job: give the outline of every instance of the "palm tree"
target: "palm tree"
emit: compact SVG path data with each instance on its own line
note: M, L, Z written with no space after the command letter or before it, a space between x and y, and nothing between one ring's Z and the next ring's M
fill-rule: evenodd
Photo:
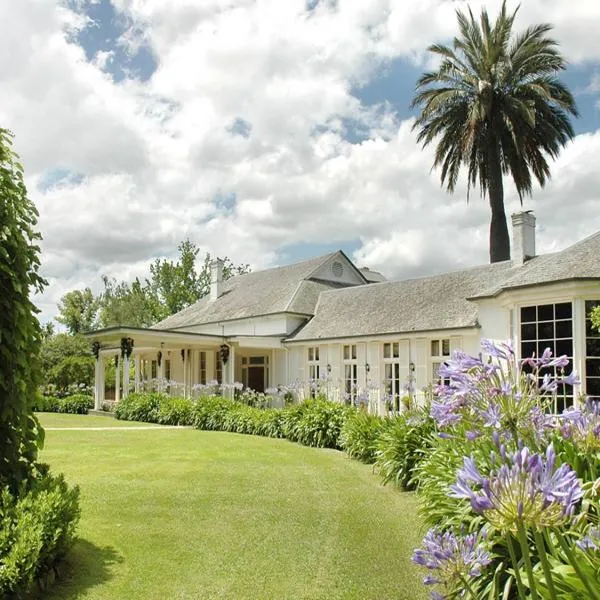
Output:
M533 26L516 35L512 30L517 11L508 15L504 1L497 20L492 27L486 9L482 10L478 23L469 8L468 15L456 11L461 36L454 38L452 46L433 45L428 49L442 61L437 70L423 74L417 84L412 107L423 107L413 127L419 130L418 139L424 146L436 142L434 167L441 166L441 182L450 193L454 191L461 166L467 167L469 189L479 183L482 195L488 195L492 214L490 230L490 262L510 260L510 245L504 205L503 176L510 173L522 203L524 194L532 194L532 174L542 187L550 176L548 157L556 158L560 149L575 135L568 115L578 115L572 94L557 78L557 73L566 69L566 63L557 50L557 43L547 36L552 26L545 24Z

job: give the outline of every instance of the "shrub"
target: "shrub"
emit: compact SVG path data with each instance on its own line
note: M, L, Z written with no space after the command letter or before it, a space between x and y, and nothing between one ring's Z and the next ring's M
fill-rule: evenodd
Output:
M385 422L382 418L375 415L371 415L361 410L357 410L350 413L346 419L342 428L340 442L342 447L349 456L371 465L375 460L376 444Z
M197 400L193 410L193 424L197 429L208 430L224 430L224 422L228 413L233 407L235 401L219 396L202 397Z
M45 396L39 393L38 393L34 400L33 406L33 410L39 412L59 412L59 399L54 396Z
M341 448L340 436L342 427L347 417L353 409L344 406L338 403L331 402L319 397L314 399L310 399L298 405L285 409L283 416L283 433L286 438L304 445L316 447Z
M193 409L194 405L192 400L181 397L172 397L166 396L160 398L159 402L158 419L158 423L168 425L191 425L193 422Z
M33 406L33 411L44 412L71 413L72 414L87 414L88 410L94 406L93 397L85 394L76 394L62 398L37 394Z
M158 423L161 401L168 397L164 394L153 392L134 392L123 398L116 404L114 413L116 418L122 420L139 421L153 423Z
M68 396L59 400L58 405L58 412L74 414L87 414L89 409L94 407L94 403L93 398L90 396L82 394L75 394L77 395Z
M389 419L380 434L376 443L375 464L384 484L393 483L407 490L415 488L415 482L413 477L415 468L425 455L432 442L432 436L435 428L433 420L429 417L427 409L416 409Z
M536 598L543 600L600 599L598 584L600 576L600 498L597 487L600 470L599 449L600 405L590 401L566 411L558 418L543 411L552 395L562 386L573 385L578 381L574 373L565 374L569 359L565 356L553 357L549 348L535 357L518 360L510 343L482 340L482 348L487 356L471 357L456 351L441 368L440 373L447 383L438 387L430 411L440 431L424 459L414 469L423 517L432 527L423 540L423 547L415 552L413 560L430 571L424 582L439 585L438 597L459 598L466 589L473 600L498 600L506 598Z
M80 490L76 487L69 489L62 476L54 477L47 475L33 482L28 489L22 488L18 494L11 493L6 486L0 493L0 584L0 596L7 597L13 594L21 594L31 588L33 583L53 568L56 564L67 552L73 541L80 514L78 500Z

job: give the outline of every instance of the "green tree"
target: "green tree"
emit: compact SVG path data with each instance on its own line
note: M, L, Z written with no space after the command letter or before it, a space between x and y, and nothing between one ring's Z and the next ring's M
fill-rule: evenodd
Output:
M28 198L22 168L12 147L12 133L0 127L0 291L0 390L0 486L8 485L15 489L20 482L31 477L39 446L43 439L43 431L32 412L32 403L40 381L39 359L38 355L41 330L36 314L37 310L29 297L32 292L41 292L46 282L38 275L39 263L39 248L37 244L40 236L36 229L38 214L34 205Z
M87 287L82 290L74 290L63 295L58 305L59 315L56 319L59 323L63 324L71 334L85 333L94 329L96 325L97 314L99 309L99 300L93 294L90 288Z
M592 325L599 333L600 331L600 305L593 308L590 314Z
M486 10L482 10L478 23L469 8L468 15L457 11L460 36L454 39L452 46L433 45L428 49L441 60L438 70L426 73L418 80L412 106L422 108L414 126L419 130L418 139L424 146L436 142L434 166L441 167L441 181L450 193L454 191L461 166L467 167L469 188L478 184L483 195L488 195L491 212L490 239L490 261L510 260L510 245L504 205L503 176L509 174L514 182L521 201L524 195L531 195L533 177L543 186L550 175L547 158L555 158L561 149L574 135L568 115L578 115L572 94L555 76L567 67L555 41L547 36L552 26L545 24L535 25L518 34L512 33L516 11L509 15L504 2L495 24L491 23Z
M90 343L82 334L73 335L66 333L59 333L44 338L41 345L40 356L43 379L43 383L55 385L59 391L66 391L70 385L78 384L92 385L95 359L92 355Z
M104 290L99 299L99 323L101 327L125 326L138 327L147 327L154 322L151 306L151 299L138 279L131 284L123 281L119 283L116 279L103 276Z
M151 278L147 279L145 288L155 323L173 314L194 303L210 293L211 275L210 271L211 255L207 253L204 258L201 269L197 270L196 266L199 249L190 239L184 241L178 246L179 256L176 262L164 259L157 259L150 266ZM223 259L223 279L228 279L236 275L249 272L250 268L247 264L234 265L232 261L227 257Z

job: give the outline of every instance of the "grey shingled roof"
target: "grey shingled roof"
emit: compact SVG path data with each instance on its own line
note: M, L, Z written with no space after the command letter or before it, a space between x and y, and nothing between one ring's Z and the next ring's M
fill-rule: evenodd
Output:
M477 305L466 298L489 286L490 281L505 279L513 269L511 262L507 261L429 277L395 282L378 283L322 293L314 316L309 323L293 336L290 341L348 337L470 327L477 326Z
M504 290L535 285L545 284L568 280L581 279L593 279L600 278L600 231L559 252L536 256L528 261L524 265L512 268L512 275L504 280L490 282L471 297L482 298L496 296Z
M336 285L319 281L305 280L317 269L337 252L329 254L294 264L249 273L237 276L223 282L221 295L214 302L207 297L158 323L152 328L161 329L177 329L203 323L209 323L286 312L298 313L312 315L321 291L332 289Z

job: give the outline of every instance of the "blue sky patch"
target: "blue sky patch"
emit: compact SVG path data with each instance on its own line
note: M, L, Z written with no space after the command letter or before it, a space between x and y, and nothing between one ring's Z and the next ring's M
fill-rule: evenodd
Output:
M76 10L76 5L72 2L72 9L84 14L92 21L75 36L75 40L83 49L89 61L93 61L98 52L112 52L112 58L106 62L105 70L118 82L128 78L135 78L145 81L149 79L157 68L157 62L149 47L142 43L133 54L123 42L122 37L132 27L132 23L123 15L116 11L110 0L100 0L93 3L88 1L80 11ZM134 30L134 35L138 36L141 32Z
M60 167L49 169L42 174L38 182L37 187L40 192L44 193L50 189L62 185L78 185L83 182L84 178L83 174Z
M350 240L327 243L322 243L300 242L281 246L278 251L279 264L286 264L298 262L322 255L341 250L351 259L353 253L361 247L361 242L358 240Z

